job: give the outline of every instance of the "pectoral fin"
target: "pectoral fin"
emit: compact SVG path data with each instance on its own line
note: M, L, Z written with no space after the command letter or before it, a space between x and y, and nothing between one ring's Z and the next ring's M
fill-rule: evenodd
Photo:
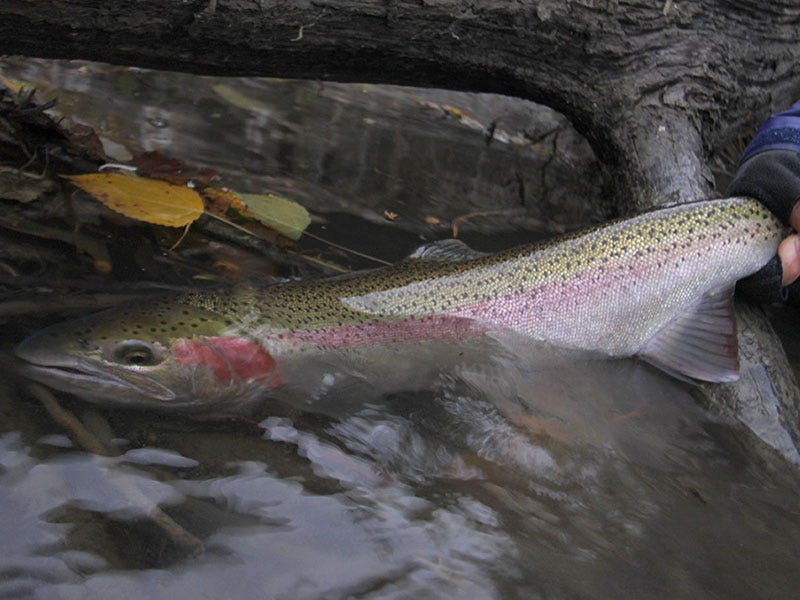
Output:
M663 327L646 345L639 357L671 374L709 382L730 382L738 379L738 351L735 316L733 306L733 288L727 288L706 293L698 303Z

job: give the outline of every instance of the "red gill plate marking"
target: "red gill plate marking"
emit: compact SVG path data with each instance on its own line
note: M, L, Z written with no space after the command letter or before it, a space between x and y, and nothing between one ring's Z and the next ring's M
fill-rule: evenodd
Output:
M207 337L191 340L182 339L177 341L172 348L178 364L206 366L211 369L218 382L229 384L237 380L252 380L258 383L269 383L273 388L281 385L282 381L278 373L276 360L258 344L250 340L239 337Z

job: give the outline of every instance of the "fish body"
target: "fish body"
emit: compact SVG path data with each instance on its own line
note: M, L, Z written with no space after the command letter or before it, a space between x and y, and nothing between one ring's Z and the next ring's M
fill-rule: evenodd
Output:
M729 381L737 377L736 334L731 305L734 282L757 271L774 256L784 228L764 206L752 199L734 198L685 204L636 216L539 244L518 247L492 255L475 252L454 240L426 245L396 266L343 276L223 290L208 290L164 297L144 305L119 308L45 329L22 342L16 350L29 376L51 386L102 403L199 412L247 404L266 393L303 378L302 358L349 351L364 356L381 347L417 349L430 342L448 344L469 338L509 332L535 346L602 357L639 356L674 374L709 381Z

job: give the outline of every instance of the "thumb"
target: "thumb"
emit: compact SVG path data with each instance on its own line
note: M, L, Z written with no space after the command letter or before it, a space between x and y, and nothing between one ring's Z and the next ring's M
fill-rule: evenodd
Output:
M800 277L800 236L795 233L784 239L780 244L778 248L778 255L780 259L782 268L782 285L786 286L792 283ZM798 212L796 208L793 214Z

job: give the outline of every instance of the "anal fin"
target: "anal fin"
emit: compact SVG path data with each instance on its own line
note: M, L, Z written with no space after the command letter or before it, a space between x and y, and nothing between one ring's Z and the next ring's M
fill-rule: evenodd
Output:
M733 305L733 288L709 291L694 305L667 324L646 344L639 356L646 361L671 374L679 377L712 382L728 382L738 380L738 349L736 323Z

